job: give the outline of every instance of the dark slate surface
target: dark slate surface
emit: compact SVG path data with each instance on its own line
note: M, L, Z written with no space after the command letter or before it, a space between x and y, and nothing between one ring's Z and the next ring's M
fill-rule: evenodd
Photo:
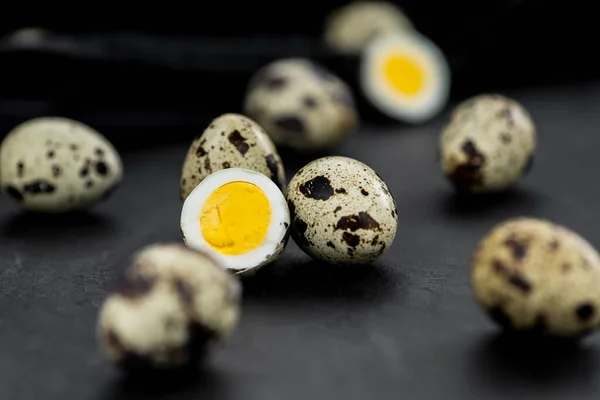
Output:
M153 241L180 241L178 183L180 168L188 142L124 153L126 180L110 201L84 214L49 217L21 213L7 197L0 201L0 399L14 400L33 399L87 400L152 399L240 399L249 400L362 399L597 399L600 394L600 337L594 336L577 345L522 344L500 334L473 302L469 285L469 260L480 238L496 223L517 215L541 216L575 229L597 246L600 241L599 201L600 85L586 85L509 93L529 108L539 128L539 146L534 169L513 193L471 203L459 200L442 177L435 161L437 139L444 117L423 127L366 127L339 148L339 154L354 157L372 166L387 182L398 202L399 230L393 248L374 264L357 269L333 268L313 262L292 243L278 263L245 283L243 317L236 332L199 373L177 379L128 379L106 361L95 345L95 322L101 302L125 266L130 253ZM296 171L303 162L287 157L289 173Z

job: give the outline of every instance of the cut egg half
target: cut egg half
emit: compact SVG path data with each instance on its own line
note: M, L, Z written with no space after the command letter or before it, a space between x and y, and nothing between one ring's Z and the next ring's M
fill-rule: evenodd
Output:
M424 122L434 117L441 111L448 101L450 85L450 70L444 54L433 42L417 32L389 34L376 38L363 53L361 61L360 76L360 83L366 98L383 113L394 119L413 124Z
M288 240L288 230L290 223L290 214L284 195L272 180L261 173L241 168L231 168L218 171L205 178L190 194L185 200L181 214L181 230L186 245L191 248L209 253L227 269L240 274L248 274L276 260L283 250Z

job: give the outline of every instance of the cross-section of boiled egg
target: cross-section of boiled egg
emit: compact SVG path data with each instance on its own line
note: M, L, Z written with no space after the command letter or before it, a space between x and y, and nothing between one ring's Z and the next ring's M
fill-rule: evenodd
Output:
M259 268L276 260L283 250L288 240L288 230L290 223L290 214L284 195L272 180L261 173L241 168L231 168L218 171L205 178L190 194L185 200L181 215L181 229L184 240L188 247L209 253L227 269L239 274L251 274Z
M363 91L368 100L383 113L392 118L409 123L422 123L436 116L442 109L448 100L450 84L450 70L444 55L435 44L421 34L415 32L389 34L377 38L369 45L362 55L360 77L360 82Z

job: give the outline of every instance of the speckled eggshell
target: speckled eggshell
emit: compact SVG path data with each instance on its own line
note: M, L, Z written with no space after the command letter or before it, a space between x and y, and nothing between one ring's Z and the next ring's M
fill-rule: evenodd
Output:
M600 326L600 257L594 248L576 233L564 227L542 220L530 218L517 218L499 224L482 240L475 254L472 269L472 285L476 299L485 311L502 327L509 330L564 337L578 337Z
M122 178L122 164L119 154L107 139L91 128L79 122L59 117L46 117L29 120L14 128L4 139L0 148L0 180L2 191L16 200L25 209L41 212L63 212L83 208L108 196L118 185Z
M358 118L351 90L343 81L322 67L309 60L300 58L278 60L260 69L251 80L245 100L245 113L255 119L267 132L276 144L299 150L311 151L329 148L341 142L357 124Z
M324 35L325 42L333 49L341 53L358 54L362 51L377 37L396 32L410 32L414 30L413 24L395 4L384 1L354 1L334 10L327 18Z
M334 264L363 264L371 262L388 250L395 237L397 229L397 219L396 204L386 184L372 169L363 163L347 157L333 156L318 159L303 167L292 179L288 187L287 198L292 218L291 235L300 248L314 258Z
M193 141L189 149L183 165L180 186L181 199L184 200L199 183L210 174L219 170L230 168L244 168L259 172L269 177L281 190L285 190L286 184L285 170L281 159L273 143L262 127L248 117L239 114L229 113L214 119L205 131Z
M115 289L106 299L101 309L98 324L98 334L102 349L115 364L128 368L172 368L186 366L199 361L215 345L227 337L237 324L240 305L241 287L236 277L228 273L204 253L193 251L180 244L157 244L148 246L139 252Z
M460 104L451 115L450 120L443 130L439 144L441 166L445 175L460 191L479 192L491 192L504 190L514 185L528 170L532 165L536 143L536 133L534 125L527 111L516 101L497 94L478 95Z

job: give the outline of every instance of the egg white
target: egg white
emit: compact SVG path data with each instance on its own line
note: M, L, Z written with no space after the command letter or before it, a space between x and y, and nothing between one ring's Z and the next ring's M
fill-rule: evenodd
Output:
M181 230L187 246L193 249L207 252L224 267L230 270L243 271L259 267L272 262L279 254L278 246L284 241L290 222L290 214L284 195L271 179L258 172L241 168L231 168L218 171L208 176L192 191L183 204L181 215ZM243 254L237 255L222 254L211 246L205 239L202 232L199 218L203 205L211 194L220 187L231 182L246 182L256 185L264 193L271 207L271 219L265 239L258 247Z
M385 35L375 39L363 53L361 62L360 75L360 81L365 97L382 112L392 118L409 123L420 123L430 119L439 113L448 101L450 86L450 69L443 53L434 43L419 33L413 32L411 33L398 33ZM394 54L407 54L420 65L424 74L424 85L420 92L413 96L407 96L395 90L389 84L386 77L380 72L386 57Z

